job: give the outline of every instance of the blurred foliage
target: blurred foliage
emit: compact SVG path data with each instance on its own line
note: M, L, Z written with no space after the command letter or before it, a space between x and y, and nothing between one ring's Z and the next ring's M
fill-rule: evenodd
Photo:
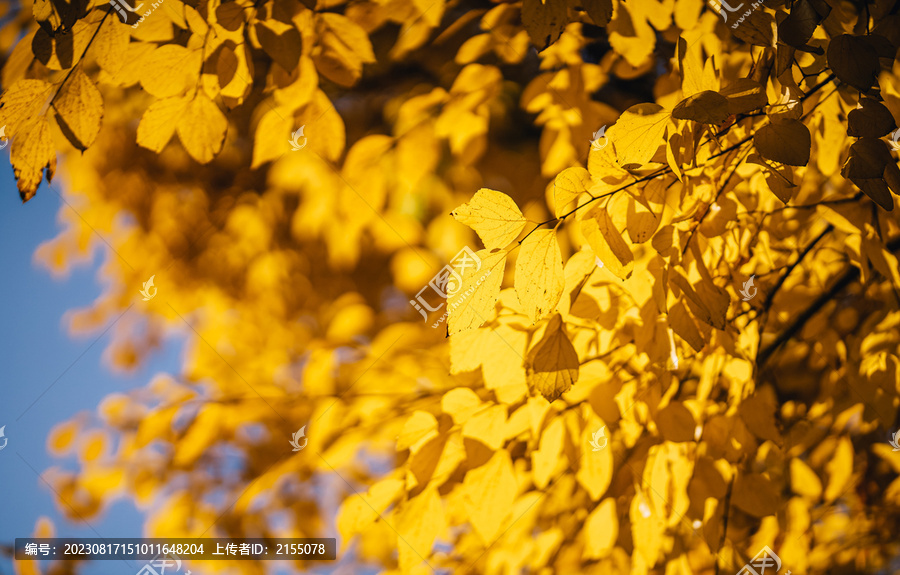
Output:
M888 444L900 403L900 228L894 205L900 174L889 139L900 116L900 3L803 0L720 6L721 14L699 0L527 0L506 3L465 0L145 1L120 15L101 0L43 0L3 7L1 115L23 201L60 169L63 232L38 250L41 263L61 275L106 244L102 297L70 318L72 332L113 333L107 355L114 369L132 370L172 335L187 338L183 367L57 427L48 441L52 453L78 455L77 472L54 469L45 474L65 514L89 519L121 496L148 512L147 536L307 537L338 533L340 552L393 573L732 573L767 544L793 573L885 573L897 556L900 454ZM437 330L408 303L463 246L480 246L480 269L466 270L444 308L454 310ZM202 572L264 572L264 564L208 562ZM306 424L309 444L292 453L289 437ZM152 275L159 295L142 302L137 289ZM602 428L609 445L595 452L589 441ZM301 127L305 146L295 153L289 143Z

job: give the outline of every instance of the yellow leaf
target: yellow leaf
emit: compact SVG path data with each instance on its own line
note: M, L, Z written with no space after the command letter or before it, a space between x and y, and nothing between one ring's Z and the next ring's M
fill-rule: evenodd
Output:
M482 367L482 372L486 388L494 391L499 401L508 404L515 404L528 393L527 381L523 358L526 348L527 336L525 332L517 330L505 325L501 325L492 328L486 333L481 345Z
M692 414L689 409L680 402L673 402L658 412L656 419L657 426L664 439L669 442L693 442L696 424Z
M683 301L680 300L668 309L668 319L669 325L677 335L686 341L694 350L699 352L703 348L705 344L701 334L696 324L684 305Z
M558 465L563 446L564 426L562 418L555 418L543 433L540 440L540 448L532 452L531 456L533 473L535 485L538 489L543 489L548 485L553 474Z
M523 0L521 16L522 22L535 46L541 51L557 40L568 22L567 13L567 3L554 0Z
M466 269L463 275L462 287L455 293L450 295L447 302L449 335L453 335L460 332L479 327L493 315L493 311L499 297L501 284L506 261L507 252L498 250L492 253L487 250L482 250L475 253L481 261L481 268L477 271L471 267Z
M579 167L572 167L565 170L556 177L553 190L555 215L559 217L566 213L571 207L572 202L577 199L580 194L586 192L592 184L592 179L590 174L586 169Z
M561 253L555 230L536 230L522 242L521 251L516 263L515 282L516 293L523 309L534 323L554 312L561 297L565 283L564 271Z
M93 81L84 74L81 67L77 67L62 87L53 105L58 115L59 124L64 134L72 145L83 151L93 143L100 129L101 120L103 115L103 102L99 91Z
M279 159L291 150L288 143L291 137L292 120L285 119L286 113L275 108L267 110L258 121L254 137L253 156L251 166L254 169L270 161Z
M672 117L684 120L691 120L706 124L718 125L724 122L730 114L728 99L724 96L716 92L708 90L691 95L678 103L672 111Z
M407 489L411 490L420 485L424 485L430 482L435 486L439 486L446 482L462 461L466 460L466 447L461 434L457 433L435 437L422 446L416 453L412 455L409 467L411 473L407 478Z
M781 505L781 499L778 491L772 481L763 475L755 473L739 473L734 483L732 494L732 503L741 510L755 517L762 517L776 513Z
M738 413L751 432L758 437L765 440L770 440L780 444L782 439L776 425L775 415L778 408L778 401L770 387L758 388L756 393L742 401L738 409Z
M56 165L56 155L50 135L50 125L45 116L25 123L18 123L15 128L16 140L11 144L10 158L14 171L21 200L25 202L35 195L45 169L48 182L52 180Z
M585 545L582 555L582 559L602 559L610 554L617 540L619 526L615 498L607 498L597 505L585 521L583 531L585 539Z
M167 44L157 48L133 64L138 67L141 86L149 93L158 98L167 98L181 95L198 82L201 68L201 50L191 50L176 44Z
M649 181L634 199L629 198L627 206L626 229L633 243L643 243L649 240L655 232L660 222L665 201L666 191L671 183L664 179L657 179Z
M693 465L688 457L688 444L667 441L650 448L643 476L644 484L651 487L647 493L650 500L650 505L655 515L664 520L669 527L675 527L687 512L690 503L687 494L688 483L693 473Z
M221 150L223 146L228 125L227 119L217 105L203 92L198 92L192 101L187 104L183 115L177 123L176 130L185 149L196 161L202 164L210 162Z
M546 326L543 336L529 352L526 363L529 384L551 402L558 398L564 393L569 390L578 379L579 369L579 362L578 355L567 334L560 314L554 314Z
M613 13L613 7L612 0L584 0L582 5L590 18L597 26L606 26L609 22Z
M579 467L576 477L577 481L587 492L592 501L598 501L607 490L612 480L614 469L612 450L610 445L598 451L594 451L590 443L592 434L606 425L603 421L595 417L591 417L581 434L580 445L581 456L578 462Z
M304 106L294 117L294 127L306 126L305 134L309 139L309 147L314 152L333 162L337 161L343 153L346 142L346 129L342 118L326 95L322 90L316 89L311 101Z
M854 455L852 443L848 437L842 437L839 441L832 457L826 466L826 470L828 473L828 482L825 491L824 496L825 502L831 502L843 494L847 489L852 476L854 467L853 462Z
M158 153L162 152L174 134L178 121L183 117L187 102L184 98L176 97L156 101L145 111L137 130L137 144Z
M77 433L79 430L79 425L75 422L70 421L54 426L48 437L48 451L57 456L65 455L71 448Z
M593 210L582 222L580 227L592 250L609 271L621 279L627 279L631 276L634 266L634 257L629 247L612 221L605 208Z
M409 448L414 453L430 440L437 436L438 422L432 414L422 411L416 411L412 415L405 423L397 442L397 450L401 451Z
M30 125L44 114L46 105L53 92L53 86L42 80L25 79L17 81L5 91L0 98L0 126L7 126L5 138L12 139L20 134L20 129Z
M765 107L768 103L764 87L760 83L748 78L740 78L735 80L719 92L721 95L725 96L728 102L728 112L735 115L750 112Z
M780 122L767 125L756 131L753 137L754 145L761 156L769 160L795 166L805 166L809 161L811 145L811 138L809 130L800 120L787 119Z
M111 76L115 77L127 61L125 55L130 39L129 28L116 19L108 18L106 22L102 24L93 42L93 53L97 60L98 65Z
M792 491L796 494L806 496L816 501L822 496L822 483L819 477L805 462L800 459L795 457L790 461L790 478Z
M343 15L325 12L317 14L316 31L319 44L313 49L312 58L320 73L330 80L342 86L351 86L357 82L362 74L363 64L376 62L369 38L365 30Z
M650 162L660 145L664 144L664 135L670 116L669 112L657 104L644 103L635 105L627 109L607 132L608 137L615 147L619 165L640 167Z
M216 403L208 403L202 407L185 434L181 437L176 446L173 462L176 467L184 467L192 465L206 450L216 442L222 429L222 424L226 420L225 408Z
M477 233L488 250L505 247L517 238L526 225L526 220L513 200L505 194L482 187L474 196L471 201L455 209L452 214L456 220L470 227Z
M729 303L728 295L722 293L721 289L702 278L697 284L692 285L678 268L670 268L669 282L681 289L685 296L688 304L698 319L721 330L725 329L726 314Z
M264 51L283 69L289 72L295 69L300 59L302 48L302 38L296 27L276 19L257 21L254 27L254 31Z
M732 28L732 33L738 38L749 44L758 46L771 47L775 47L776 27L775 19L773 15L763 10L749 10L749 17L745 17L746 12L739 17L736 23L737 25Z
M429 556L435 539L442 534L446 527L442 502L436 488L431 486L402 505L396 512L396 527L399 538L398 547L400 568L403 573L407 573Z
M486 464L467 473L463 483L463 505L470 522L484 545L491 545L499 535L510 514L518 490L516 478L509 455L505 450L498 450Z
M483 402L470 388L460 387L447 392L443 397L441 401L441 407L443 412L449 414L453 420L455 424L459 425L463 424L482 406ZM462 334L458 337L464 337L469 334Z
M507 417L507 407L502 405L494 405L485 410L473 415L463 426L462 431L463 436L479 441L492 450L498 450L504 443Z
M342 503L337 513L336 520L336 526L341 538L341 549L344 550L350 543L350 539L355 535L364 531L368 526L372 525L387 508L402 495L404 485L402 481L394 478L388 478L380 481L371 486L365 495L351 496Z
M606 27L608 32L609 42L616 54L620 54L631 67L640 69L648 60L653 53L656 45L656 33L647 21L647 11L660 8L662 4L656 3L649 4L616 2L613 17Z

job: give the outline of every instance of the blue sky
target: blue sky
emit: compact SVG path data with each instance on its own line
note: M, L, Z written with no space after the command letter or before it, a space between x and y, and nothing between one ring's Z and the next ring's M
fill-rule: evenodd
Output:
M181 362L181 341L171 338L133 374L111 373L102 357L112 334L96 339L103 331L78 337L69 335L65 320L66 311L87 307L104 289L97 274L108 247L97 241L92 263L74 268L67 278L57 279L33 260L38 245L55 237L59 229L56 217L63 203L57 194L43 183L36 196L24 206L19 199L12 170L7 161L0 161L0 287L0 327L4 336L0 360L4 368L0 392L0 427L5 425L6 447L0 451L0 545L12 545L15 538L30 537L39 517L46 516L53 521L57 537L142 537L143 515L127 500L118 500L99 517L91 518L88 525L67 520L56 506L54 495L38 475L53 466L75 469L74 458L60 459L49 454L46 443L52 427L84 411L94 411L106 395L144 386L157 372L179 373ZM127 575L138 572L117 561L94 561L81 571L93 575ZM346 569L348 562L355 573L372 574L378 570L352 564L352 555L344 555L344 559L316 572ZM0 555L0 575L13 575L12 562ZM275 573L297 572L287 564L277 566Z
M43 185L34 198L23 206L20 202L11 167L4 160L0 175L0 265L3 279L0 283L0 323L3 341L0 356L4 370L0 390L0 427L4 426L8 444L0 453L0 544L12 544L15 538L31 536L38 517L47 516L54 522L57 537L141 537L143 518L129 501L120 500L101 516L89 520L92 527L70 522L58 511L52 493L37 475L54 465L73 468L74 461L52 457L45 446L52 426L84 411L93 411L107 394L145 385L152 375L161 371L177 373L180 362L177 342L169 342L138 371L129 375L112 374L101 357L112 335L108 334L91 346L100 333L76 337L69 335L64 319L66 311L88 306L103 290L96 273L103 258L101 247L97 248L90 266L77 267L67 278L55 279L32 259L35 250L41 243L54 237L59 228L56 217L62 203L58 195ZM96 562L88 568L91 575L122 574L123 564L115 562ZM13 574L11 561L0 557L0 575ZM37 398L58 379L42 398Z

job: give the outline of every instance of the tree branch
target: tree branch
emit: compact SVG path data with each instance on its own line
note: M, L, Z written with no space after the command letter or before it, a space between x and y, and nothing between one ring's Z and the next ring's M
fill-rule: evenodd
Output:
M840 292L856 280L860 273L859 269L851 264L849 268L831 288L819 296L810 307L800 314L788 328L781 332L773 343L758 354L756 364L758 369L765 365L775 351L792 337L823 307ZM900 236L886 246L889 251L894 252L900 248Z

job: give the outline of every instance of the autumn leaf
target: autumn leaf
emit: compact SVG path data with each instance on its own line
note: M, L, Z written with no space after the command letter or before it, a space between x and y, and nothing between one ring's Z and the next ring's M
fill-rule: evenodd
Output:
M729 99L719 93L707 90L694 94L677 104L672 111L672 117L685 120L693 120L701 123L718 125L725 121L732 112L729 109Z
M522 21L533 43L541 50L557 40L567 24L567 8L565 3L551 0L523 0L522 7Z
M221 150L224 142L228 124L227 120L217 105L203 93L198 93L186 106L183 114L176 124L176 131L186 150L196 161L202 164L210 162Z
M509 516L517 491L517 483L509 455L504 449L496 452L486 464L467 473L463 485L463 505L470 522L484 545L490 545L500 533Z
M429 556L435 538L441 535L445 528L444 514L441 499L435 487L430 487L403 505L396 513L396 529L401 540L398 551L401 569L405 572L409 571L425 557Z
M515 287L520 303L534 323L550 314L556 307L562 295L564 284L564 272L559 244L554 230L536 230L523 241L516 265Z
M734 115L746 113L765 107L768 102L764 87L760 83L747 78L739 78L728 85L719 91L721 95L725 96L727 100L729 113Z
M848 34L841 34L831 39L826 50L827 61L836 76L842 81L862 91L867 91L874 83L880 67L877 52L862 38Z
M507 253L500 250L493 251L481 250L475 254L481 260L481 268L477 271L473 268L468 268L463 276L462 287L455 293L450 295L447 301L449 334L454 334L481 326L490 317L499 297Z
M790 119L764 126L754 134L753 139L754 144L761 156L769 160L795 166L804 166L809 162L811 143L810 131L801 121Z
M470 202L462 205L455 209L452 214L455 219L476 231L488 250L505 247L518 237L526 225L526 220L512 199L505 194L482 187L474 196Z
M541 339L529 350L526 360L529 385L534 388L549 401L553 401L569 390L578 379L579 373L579 363L577 353L569 338L559 314L554 314L546 325Z
M634 266L634 258L630 249L605 209L592 210L593 217L587 217L581 224L582 230L591 248L603 264L614 274L621 279L626 279L631 276Z
M174 134L178 123L184 115L188 102L180 97L157 100L147 109L142 117L137 130L137 143L141 146L159 153L164 149Z
M565 170L558 175L554 182L553 193L555 205L555 214L558 218L565 214L579 195L588 191L592 184L592 179L589 172L585 169L580 167L573 167Z
M656 104L638 104L627 109L607 132L607 136L614 146L616 151L619 164L624 167L635 166L643 166L648 163L655 154L658 147L664 143L663 137L671 114L662 107Z
M370 41L365 31L355 23L342 15L330 13L322 13L317 16L316 29L319 42L312 52L312 57L319 72L332 81L343 86L350 86L356 83L362 75L363 64L375 62L375 59Z
M61 128L71 144L80 150L85 150L91 145L99 132L103 111L103 102L99 91L94 83L78 68L77 68L60 90L53 104Z

